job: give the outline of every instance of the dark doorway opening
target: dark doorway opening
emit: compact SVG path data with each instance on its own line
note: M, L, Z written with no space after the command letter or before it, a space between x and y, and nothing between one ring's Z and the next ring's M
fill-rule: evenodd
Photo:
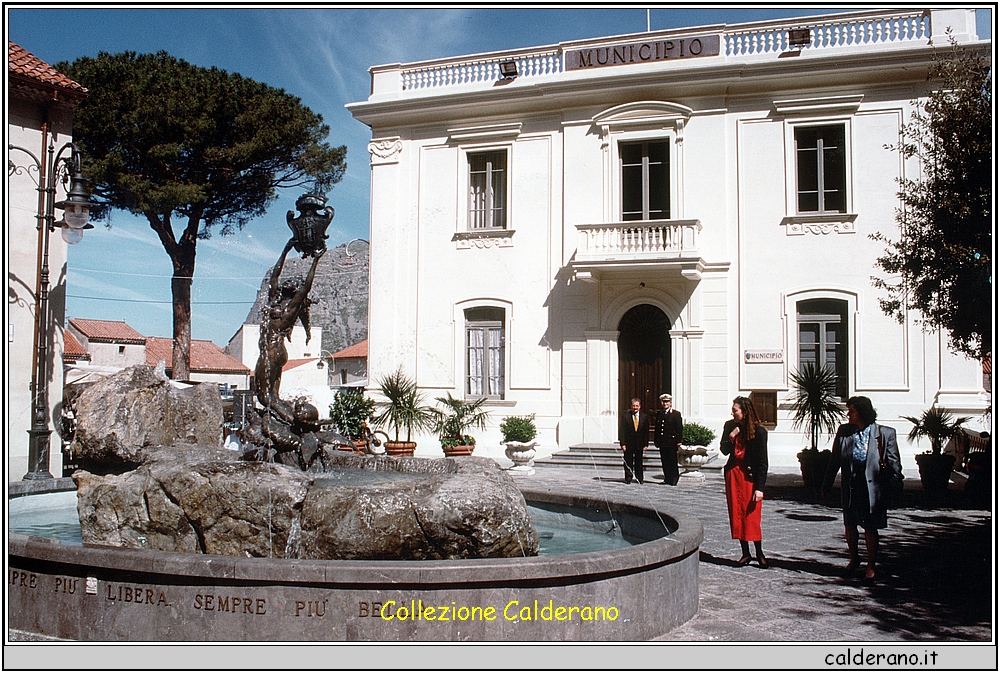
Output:
M633 396L642 400L642 408L652 414L661 408L657 397L664 392L673 393L670 387L671 377L671 344L669 332L671 324L665 313L655 306L644 304L632 308L623 316L619 324L618 350L619 354L619 410L625 409Z

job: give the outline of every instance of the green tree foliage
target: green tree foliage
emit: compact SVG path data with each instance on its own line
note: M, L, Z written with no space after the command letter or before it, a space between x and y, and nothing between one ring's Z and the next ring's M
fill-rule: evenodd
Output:
M900 180L902 207L896 212L902 235L897 242L877 233L871 237L888 245L875 265L891 277L873 279L874 285L887 291L889 297L880 301L883 312L902 321L907 310L918 310L926 327L947 329L953 349L974 358L987 357L992 339L991 297L992 203L992 75L989 61L982 52L953 45L951 51L936 58L931 75L936 81L935 89L904 129L899 144L889 148L920 159L922 174L919 178Z
M311 184L324 192L344 176L346 147L332 147L324 142L330 128L297 98L280 90L224 70L195 66L161 51L155 54L105 53L57 65L58 69L89 89L89 98L75 111L74 136L87 157L86 175L94 181L93 192L98 220L116 208L146 218L172 261L173 337L173 378L190 379L190 287L194 275L197 240L209 238L213 227L220 224L222 236L233 233L253 218L262 215L277 197L277 189Z

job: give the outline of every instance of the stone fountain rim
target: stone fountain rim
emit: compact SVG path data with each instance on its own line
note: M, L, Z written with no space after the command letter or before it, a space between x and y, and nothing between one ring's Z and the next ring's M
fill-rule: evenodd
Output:
M300 560L254 558L127 549L97 545L70 545L42 538L12 534L8 536L8 555L91 567L158 575L179 575L226 581L277 584L317 583L327 586L350 585L405 585L418 586L481 583L488 585L517 583L544 584L564 581L567 575L578 577L623 575L679 561L698 550L703 538L703 525L697 518L618 500L616 505L618 512L651 518L662 517L676 524L670 536L635 545L611 550L540 557L452 560ZM607 510L607 503L556 488L536 489L527 484L518 485L527 502ZM9 496L76 490L71 478L9 485Z

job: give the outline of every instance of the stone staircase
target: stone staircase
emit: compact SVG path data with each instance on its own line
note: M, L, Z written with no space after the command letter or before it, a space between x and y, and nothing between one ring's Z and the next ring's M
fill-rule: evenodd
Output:
M550 457L534 460L535 468L550 466L564 466L588 467L621 468L623 463L622 458L622 453L618 445L609 443L594 443L569 446L568 450L554 452ZM644 452L643 459L644 471L655 471L660 474L661 467L659 451L651 444ZM726 462L718 457L700 469L706 470L721 470Z

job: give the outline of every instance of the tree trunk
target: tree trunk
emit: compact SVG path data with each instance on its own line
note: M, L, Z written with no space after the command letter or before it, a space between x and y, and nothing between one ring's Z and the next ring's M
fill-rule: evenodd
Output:
M169 214L158 216L154 213L147 213L147 217L152 229L156 232L171 260L173 268L171 283L173 315L172 356L171 366L173 379L181 381L190 380L191 334L191 288L195 266L198 225L201 217L201 210L195 210L189 217L187 225L179 240L175 242Z
M183 275L175 271L171 281L173 308L172 363L172 379L182 381L190 380L191 321L190 291L192 281L189 273Z

